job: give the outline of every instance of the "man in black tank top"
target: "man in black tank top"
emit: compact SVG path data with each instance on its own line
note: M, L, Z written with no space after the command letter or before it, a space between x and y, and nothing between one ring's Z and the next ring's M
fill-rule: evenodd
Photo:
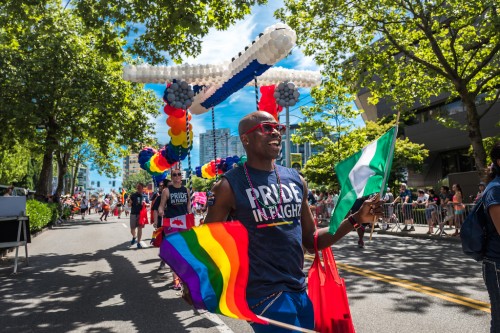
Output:
M158 214L164 218L172 218L178 216L189 214L191 213L191 203L189 190L182 185L182 174L180 169L171 169L171 180L172 184L166 187L162 192L160 205L158 209ZM182 289L182 284L177 275L173 272L174 278L174 289L178 290ZM168 234L173 232L182 231L182 229L172 228L173 227L166 228L164 225L164 233Z
M232 219L240 220L249 232L249 254L250 268L247 292L247 300L250 307L256 314L304 328L314 329L314 316L312 306L306 292L305 276L302 271L304 258L302 247L314 254L314 235L316 230L307 199L308 190L305 180L294 170L275 165L274 161L280 153L282 136L286 126L277 123L273 116L266 112L257 111L246 116L239 123L239 134L248 158L244 166L229 171L213 186L214 202L208 209L205 223L224 221ZM318 250L331 246L362 222L374 221L374 217L382 216L382 202L376 196L364 202L358 212L344 220L335 234L330 234L327 227L318 230ZM290 332L271 325L251 324L255 332ZM185 290L185 299L189 302L189 292Z

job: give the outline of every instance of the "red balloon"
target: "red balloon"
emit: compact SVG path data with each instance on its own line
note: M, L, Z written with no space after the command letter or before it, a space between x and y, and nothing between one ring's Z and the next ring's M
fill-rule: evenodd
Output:
M185 110L175 108L167 104L166 104L164 108L164 111L167 115L172 116L179 118L185 117Z
M260 88L261 94L261 98L258 104L259 111L265 111L271 114L278 121L278 112L282 111L283 107L277 104L276 100L274 97L275 85L269 86L263 86Z

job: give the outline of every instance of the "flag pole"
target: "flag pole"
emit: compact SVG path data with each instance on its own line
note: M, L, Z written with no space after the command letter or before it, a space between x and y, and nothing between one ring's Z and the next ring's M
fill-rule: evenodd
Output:
M396 130L393 137L393 138L389 154L388 154L385 166L384 178L380 189L379 196L380 200L382 199L382 195L383 193L386 189L386 185L388 178L390 170L388 170L389 166L389 160L392 156L393 157L398 131L398 127L400 116L400 111L398 110L396 118L396 124L395 122ZM371 226L371 230L369 240L370 242L372 239L372 237L376 220L376 217L374 217L374 220Z
M299 327L289 324L274 320L258 315L257 316L258 318L262 320L266 321L270 324L280 327L288 329L292 331L295 331L307 333L319 333L316 331Z

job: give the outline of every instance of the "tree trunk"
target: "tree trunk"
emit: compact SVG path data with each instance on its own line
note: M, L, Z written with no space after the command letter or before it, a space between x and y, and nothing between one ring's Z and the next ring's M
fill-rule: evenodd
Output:
M71 153L66 153L60 154L59 152L57 160L58 164L58 182L56 192L56 197L60 197L63 191L64 184L65 178L64 176L66 175L68 169L68 165L70 154Z
M43 159L42 167L38 181L35 188L36 194L36 198L39 200L44 201L46 197L50 194L49 191L49 182L52 182L51 176L52 172L53 162L53 155L54 149L47 147L46 148Z
M76 186L76 182L79 170L79 166L80 162L79 157L76 161L75 168L74 166L74 171L71 184L71 192L72 196L74 194L74 190Z
M480 128L479 117L477 109L475 102L475 96L467 93L468 94L462 94L461 99L465 106L467 113L467 124L468 136L472 146L476 168L481 178L483 178L486 173L486 154L483 143L483 140Z

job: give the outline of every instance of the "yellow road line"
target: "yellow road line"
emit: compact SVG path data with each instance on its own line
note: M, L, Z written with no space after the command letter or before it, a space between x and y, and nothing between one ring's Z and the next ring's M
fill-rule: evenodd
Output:
M489 313L491 312L491 305L488 303L455 294L441 290L416 283L411 281L382 274L369 270L360 268L346 264L339 263L337 262L338 269L339 268L352 273L368 277L379 281L391 284L407 289L439 298L451 302L472 308ZM314 260L314 256L306 255L306 259Z

